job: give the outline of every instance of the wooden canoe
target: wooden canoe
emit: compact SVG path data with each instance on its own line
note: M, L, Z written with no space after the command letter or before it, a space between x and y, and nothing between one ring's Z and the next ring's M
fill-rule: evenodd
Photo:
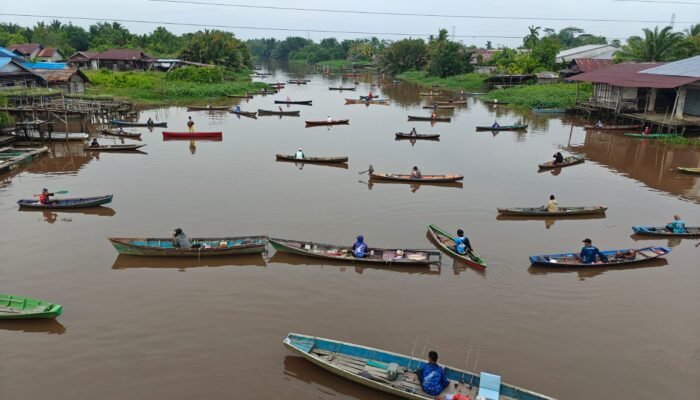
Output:
M609 207L603 206L587 206L577 207L559 206L558 211L554 212L547 211L543 206L538 207L510 208L497 208L498 213L502 215L548 217L555 217L568 216L581 215L604 214Z
M569 156L564 158L564 160L562 163L556 164L552 161L549 161L545 163L538 164L539 169L543 170L548 169L560 168L569 166L584 162L585 158L582 156Z
M423 106L423 109L453 109L456 107L453 105L435 105L431 106L430 105L426 106Z
M654 139L667 138L680 137L683 135L671 134L653 133L649 134L637 133L624 133L624 136L641 139Z
M262 95L262 96L271 95L277 94L279 92L276 90L273 90L269 91L263 91L251 92L247 92L247 95L251 96Z
M518 124L514 125L506 125L500 126L497 128L495 128L491 126L477 126L476 129L478 131L503 131L520 130L524 130L528 128L528 124Z
M114 247L120 254L142 256L173 257L192 257L215 256L224 256L241 254L264 253L267 241L266 236L245 236L242 237L191 238L190 241L193 245L198 244L202 246L198 248L183 249L174 247L172 243L172 238L120 238L112 237L108 238ZM221 246L221 242L226 242L226 246Z
M257 117L257 112L253 112L241 111L230 110L229 112L233 114L234 114L251 118L256 119Z
M228 106L188 106L186 111L225 111L230 109L232 107Z
M232 98L250 99L254 98L253 97L252 95L245 94L247 95L227 95L227 97Z
M336 125L348 125L349 123L349 119L345 119L341 120L336 120L328 121L324 120L316 121L308 121L310 120L305 121L307 127L314 126Z
M671 237L700 237L700 227L686 227L686 232L682 233L674 233L670 231L665 227L634 226L632 228L635 234L642 235L650 236Z
M565 113L567 109L563 108L534 108L530 111L535 114L540 114L559 113Z
M443 122L448 122L452 121L450 117L437 117L433 118L429 116L428 117L418 116L408 116L408 121L422 121Z
M274 103L277 104L287 104L306 105L312 105L312 100L300 101L293 101L279 100L275 100Z
M89 134L81 132L50 132L52 133L45 132L43 139L45 141L83 141L89 138ZM38 140L42 140L41 133L34 131L24 133L26 132L15 132L13 135L16 137L21 139L27 137L31 139Z
M355 91L356 89L356 87L329 87L329 90L336 91Z
M288 80L287 83L301 85L305 85L310 81L304 80Z
M594 125L584 125L584 129L589 130L597 130L601 131L612 130L637 131L641 130L642 125L605 125L602 127L597 127Z
M637 249L622 249L601 251L604 255L608 257L608 262L604 263L585 264L581 262L578 252L574 253L549 254L545 255L530 256L529 258L532 265L539 265L555 267L581 267L585 268L602 267L633 264L649 261L666 255L671 252L670 248L653 246Z
M345 163L350 159L346 156L330 157L306 157L302 159L295 158L295 155L290 155L276 154L276 160L281 161L285 161L305 163Z
M104 129L106 130L100 130L103 135L119 137L133 139L140 139L141 135L141 133L137 133L125 132L120 133L119 131L113 130L108 130Z
M289 350L325 370L361 385L401 398L413 400L432 400L438 397L424 393L416 375L416 370L423 367L426 361L422 358L403 355L379 349L328 339L294 333L289 333L283 341L284 346ZM450 382L439 398L446 398L458 392L476 400L479 390L480 374L445 366L445 373ZM503 399L554 400L550 397L506 383L500 383L500 393ZM397 367L397 375L395 379L389 378L387 371L393 366Z
M412 135L408 133L397 132L395 135L396 139L413 139L434 140L439 140L440 135L438 134L420 134Z
M371 100L372 101L383 101L386 99L382 99L377 96L373 96ZM365 101L369 100L369 96L362 96L362 95L358 97L360 98L358 99L362 100L366 100ZM348 100L347 98L346 100Z
M162 132L163 139L170 140L185 139L183 140L194 139L199 139L222 140L222 132Z
M284 116L300 116L300 112L299 110L293 111L280 111L268 110L258 109L258 116L267 116L271 115Z
M37 299L30 298L5 294L0 294L0 320L17 319L50 319L55 318L61 315L63 306L56 304L47 302Z
M109 122L113 125L123 126L142 127L167 127L167 122L155 122L151 124L149 124L146 122L136 122L120 120L113 120Z
M691 174L700 175L700 168L681 167L677 167L677 170L681 172Z
M485 104L498 105L508 105L509 103L510 102L506 102L494 100L483 100L484 105Z
M304 256L340 261L345 261L377 264L426 265L438 262L434 257L439 256L439 252L426 250L396 249L368 248L369 253L367 257L359 258L353 256L351 246L341 246L311 242L297 241L275 238L270 238L269 241L275 250ZM397 256L397 250L403 250L403 256Z
M88 145L84 146L84 151L103 151L120 152L135 151L141 148L146 146L146 144L126 144L122 145L102 145L95 147Z
M462 181L464 175L458 175L454 174L450 175L424 175L420 178L412 178L410 174L393 174L377 172L370 172L370 179L394 181L410 183L441 183Z
M455 249L454 237L449 234L445 231L436 226L431 224L432 225L428 225L428 233L430 238L444 251L449 255L473 267L480 269L484 269L488 266L480 255L474 251L471 251L466 254L460 254Z
M454 100L456 101L436 101L435 104L442 105L466 105L468 101L464 100L460 100L462 101Z
M373 105L371 104L380 105L389 105L389 102L385 100L367 100L347 99L346 97L345 102L346 105L351 104L356 104Z
M63 209L72 209L94 207L112 202L113 197L112 193L110 195L76 198L54 198L50 204L43 204L35 199L20 199L17 203L21 208L44 209L48 210Z

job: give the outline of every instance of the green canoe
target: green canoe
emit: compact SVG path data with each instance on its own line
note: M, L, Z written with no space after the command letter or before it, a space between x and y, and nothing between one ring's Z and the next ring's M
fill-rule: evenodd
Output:
M681 135L669 134L654 133L652 134L632 133L624 133L624 136L632 137L634 138L653 139L669 137L669 138L682 136Z
M62 314L62 305L45 302L41 300L10 295L0 294L0 320L5 319L26 319L55 318Z
M684 173L700 175L700 168L679 167L678 168L677 166L677 170Z
M484 259L473 250L466 254L461 254L454 250L454 241L453 236L436 226L431 224L432 225L428 225L428 233L430 238L437 244L440 249L444 251L449 255L473 267L480 269L485 269L487 265Z

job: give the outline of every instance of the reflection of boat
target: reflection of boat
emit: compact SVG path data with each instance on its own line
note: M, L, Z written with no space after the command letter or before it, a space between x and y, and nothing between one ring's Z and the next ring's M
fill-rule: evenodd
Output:
M0 294L0 319L44 319L55 318L61 315L63 306L43 301L38 299L4 294Z
M504 215L529 216L553 217L594 214L604 214L607 209L607 206L596 206L574 207L559 206L557 211L553 212L549 211L542 207L516 208L497 208L498 213Z
M548 275L558 273L576 273L581 280L601 275L608 271L616 271L631 270L641 268L646 268L659 267L668 265L668 261L663 258L658 258L641 265L635 264L626 264L622 265L616 264L596 264L596 268L586 268L567 266L552 267L548 266L532 265L528 268L528 272L533 275Z
M44 204L34 199L20 199L17 203L20 207L47 210L53 210L70 209L94 207L104 204L110 203L113 199L113 195L109 195L77 198L58 198L51 200L51 204Z
M443 109L447 110L451 110L455 108L455 106L453 105L440 105L434 104L436 105L430 105L424 106L421 108L426 109L436 109L443 110Z
M635 234L640 235L663 237L700 237L700 227L686 227L686 233L674 233L670 231L665 227L634 226L632 228Z
M30 161L48 152L48 147L34 148L23 148L5 147L0 149L0 173L12 170L18 167L22 164Z
M639 249L627 249L609 250L601 251L609 260L604 263L600 263L584 264L581 260L578 253L567 253L542 255L530 256L529 258L532 265L544 265L554 267L569 267L590 268L603 267L613 265L625 265L646 262L666 255L672 250L668 247L654 247L647 247Z
M329 90L336 91L355 91L356 89L356 87L329 87Z
M307 163L325 163L329 164L338 163L346 163L350 159L346 156L330 157L306 157L302 159L295 158L295 155L289 155L277 154L275 158L279 161L285 161Z
M64 334L66 330L65 326L55 319L18 319L16 320L0 320L0 330L12 331L28 333Z
M334 340L293 333L289 333L283 341L285 347L294 353L303 357L312 363L330 372L365 386L407 399L431 400L437 397L424 393L415 371L426 364L424 359L406 356L382 350ZM477 398L477 391L483 395L486 384L485 373L478 374L445 366L446 377L451 380L441 395L460 393L471 398ZM536 400L554 400L550 397L504 383L500 384L500 376L497 388L506 398ZM499 398L498 394L494 394L491 398Z
M108 238L116 250L121 254L144 256L171 257L190 257L223 256L242 254L261 253L265 251L267 238L263 236L247 236L243 237L194 238L189 239L193 247L188 249L177 248L173 246L172 238L120 238L112 237Z
M538 164L539 169L544 170L548 169L561 168L574 165L579 163L583 163L585 161L585 157L581 156L569 156L564 158L563 162L555 164L554 161L549 161L544 163Z
M297 266L327 266L338 267L343 271L349 267L347 262L328 259L324 259L309 257L300 257L290 253L280 252L276 252L273 256L269 258L268 263L283 264ZM440 275L440 268L439 264L423 267L415 265L408 266L392 264L388 265L362 264L358 263L353 265L353 269L356 273L361 274L366 270L374 270L389 271L412 274L425 274Z
M700 175L700 168L679 167L678 167L677 166L677 170L681 172L691 174Z
M51 213L52 212L59 212L63 214L82 214L87 215L106 216L110 217L116 214L115 210L109 207L99 206L94 207L86 208L59 209L50 209L32 208L20 207L18 211L23 212L30 212L39 211Z
M112 269L144 268L183 269L189 268L208 267L241 266L265 266L266 264L261 254L245 254L233 256L207 257L203 258L189 257L150 257L146 258L138 256L119 254L112 265Z
M474 250L466 254L461 254L456 252L454 238L446 232L433 224L428 225L428 237L450 256L478 269L485 269L487 266L486 262Z

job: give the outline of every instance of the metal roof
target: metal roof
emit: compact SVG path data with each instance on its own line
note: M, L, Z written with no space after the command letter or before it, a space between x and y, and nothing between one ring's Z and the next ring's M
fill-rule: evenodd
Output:
M54 56L54 54L58 53L60 56L60 51L56 48L43 48L37 55L37 57L50 57Z
M14 59L21 59L21 57L15 53L3 47L0 47L0 57L8 57Z
M1 57L0 60L0 68L4 67L12 61L12 59L8 57Z
M40 44L36 43L27 43L25 44L16 44L10 45L9 44L8 49L12 51L16 50L24 55L29 55L33 52L42 47Z
M658 75L665 75L689 77L700 78L700 55L693 57L669 63L661 66L643 70L639 73Z
M69 81L72 76L76 74L80 76L85 82L89 82L89 79L80 70L74 69L53 70L47 69L36 69L32 71L32 72L41 77L46 81L50 83L59 82L65 82Z
M624 87L653 88L675 88L699 80L697 77L688 77L639 73L640 71L661 66L666 63L655 62L653 63L622 63L584 73L568 78L569 80L599 83L605 83L613 86Z
M597 45L586 45L560 51L556 56L556 60L563 60L564 62L568 62L576 58L589 58L610 59L612 56L618 49L612 46L605 44L599 44Z
M604 59L582 58L578 58L573 60L573 61L581 72L589 72L598 69L607 67L612 65L613 63L611 59Z

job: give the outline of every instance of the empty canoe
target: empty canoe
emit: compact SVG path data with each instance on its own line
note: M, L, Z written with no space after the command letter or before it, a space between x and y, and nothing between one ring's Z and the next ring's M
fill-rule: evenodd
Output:
M193 246L199 246L188 249L177 248L173 246L172 238L120 238L112 237L108 239L120 254L142 256L177 257L188 257L217 256L243 254L260 253L264 252L266 245L268 239L264 236L247 236L245 237L194 238L189 239Z
M584 264L579 257L579 253L566 253L531 256L529 258L532 265L542 265L556 267L582 267L586 268L599 267L605 267L615 265L624 265L645 262L661 257L669 253L672 249L664 247L647 247L638 249L625 249L601 251L608 259L606 263Z
M681 167L677 167L677 170L684 173L700 175L700 168Z
M454 237L438 227L432 224L428 226L428 233L430 238L444 251L449 255L460 260L465 263L476 268L483 269L487 267L486 263L475 251L471 251L466 254L460 254L455 249Z
M434 140L439 140L440 135L438 134L418 134L412 135L408 133L397 132L395 135L397 140L398 139L413 139Z
M355 91L356 89L356 87L329 87L329 90L338 91Z
M433 183L456 182L463 179L463 175L424 175L420 178L414 178L409 174L393 174L377 172L370 172L370 179L404 182L411 183L415 182L420 183Z
M84 151L110 151L114 152L127 151L134 151L146 146L146 144L126 144L122 145L108 145L92 146L88 145L84 146Z
M496 127L488 126L477 126L476 129L478 131L502 131L519 130L523 130L527 129L528 125L526 124L517 124L515 125L505 125Z
M5 294L0 294L0 320L9 319L48 319L55 318L61 315L63 306L57 304L51 303L36 299Z
M379 264L414 264L425 265L437 262L435 258L441 254L439 252L422 250L400 249L367 248L369 253L366 257L360 258L353 256L351 247L311 242L287 240L286 239L270 238L269 241L275 250L304 256L340 261L344 261Z
M268 110L258 109L258 116L278 115L279 116L300 116L300 112L299 110L293 111L282 111Z
M567 109L563 108L534 108L530 111L535 114L539 114L558 113L565 113Z
M122 132L120 132L116 130L108 130L104 129L106 130L100 130L103 135L120 137L124 138L135 139L140 139L141 135L140 133Z
M635 131L640 131L643 125L605 125L602 127L597 127L594 125L584 125L584 129L589 130L597 130L601 131L612 130Z
M651 133L652 134L634 133L624 133L624 136L635 138L644 139L653 139L666 138L681 137L681 135L673 134Z
M456 107L453 105L430 105L426 106L423 106L423 109L453 109Z
M16 203L22 208L45 209L49 210L58 209L69 209L93 207L112 202L113 197L112 193L110 195L76 198L54 198L50 204L43 204L35 199L21 199Z
M233 114L234 114L251 118L257 118L256 114L258 114L256 112L238 111L232 110L228 111Z
M228 110L232 107L228 106L188 106L186 111L223 111Z
M639 235L655 236L672 237L700 237L700 227L686 227L686 232L682 233L674 233L670 231L665 227L634 226L632 228L635 233Z
M114 125L123 126L146 127L167 127L167 122L156 122L149 124L146 122L136 122L120 120L113 120L109 122Z
M401 398L415 400L428 400L450 398L457 393L476 399L480 391L483 395L486 390L479 388L482 375L467 371L445 366L444 371L449 383L440 396L429 395L423 391L415 371L425 366L425 359L403 355L379 349L334 340L293 333L289 333L283 341L284 346L289 350L325 370L364 386ZM548 396L505 383L500 383L498 388L503 399L555 400ZM484 387L489 386L484 378Z
M408 116L408 120L411 121L422 121L443 122L450 122L452 118L448 117L433 117L435 118L428 116L429 117L417 116Z
M290 155L276 154L276 160L281 161L288 161L306 163L343 163L348 162L348 156L328 157L306 157L302 159L295 158L295 155Z
M293 101L279 100L275 100L274 103L277 104L287 104L306 105L312 105L312 100L302 101Z
M582 156L569 156L564 158L564 161L561 163L555 164L553 160L545 163L539 164L538 165L540 169L551 169L565 167L573 165L584 162L585 158Z
M559 206L558 211L554 212L547 211L543 206L538 207L510 208L497 208L499 214L505 215L524 216L535 216L550 217L569 216L580 215L603 214L607 211L607 206L589 206L575 207Z
M173 140L180 139L207 139L220 140L222 137L222 132L162 132L163 138L167 140L169 139Z
M88 139L89 135L87 133L77 132L50 132L52 133L45 132L43 139L45 141L82 141ZM20 132L18 131L13 134L20 139L26 137L36 140L42 140L40 133L35 131L26 132Z
M345 119L341 120L335 120L329 121L325 120L317 121L305 121L307 127L312 126L336 125L348 125L349 123L349 119Z
M389 102L385 100L363 100L349 99L345 99L346 104L361 104L370 105L374 104L379 105L389 105Z

